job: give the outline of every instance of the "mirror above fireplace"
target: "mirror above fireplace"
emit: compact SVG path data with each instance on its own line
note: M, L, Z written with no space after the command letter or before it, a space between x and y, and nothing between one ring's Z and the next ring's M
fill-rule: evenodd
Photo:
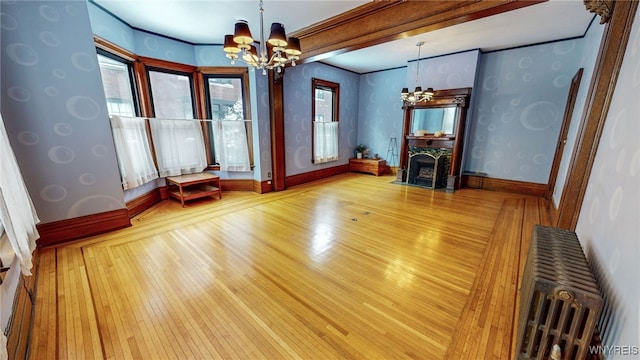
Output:
M409 181L405 176L409 166L409 158L417 153L423 153L438 150L443 152L447 167L443 170L443 183L447 190L452 191L460 186L460 173L466 114L472 88L460 88L435 91L433 98L429 101L421 102L414 105L404 105L403 134L400 155L400 165L402 181Z
M418 136L429 134L433 134L440 131L446 136L453 136L455 132L455 123L459 107L442 107L440 108L414 108L411 115L411 134Z

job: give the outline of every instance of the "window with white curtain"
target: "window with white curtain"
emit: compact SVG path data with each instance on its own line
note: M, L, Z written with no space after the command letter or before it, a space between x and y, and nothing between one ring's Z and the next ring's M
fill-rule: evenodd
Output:
M206 156L202 131L199 120L193 120L157 118L149 119L155 151L159 174L162 177L202 172L207 166Z
M145 119L136 117L138 107L134 90L135 80L133 73L132 62L101 49L97 49L97 55L107 104L122 183L123 189L131 189L158 178L158 174L151 153Z
M146 120L143 118L136 118L115 116L111 116L111 125L114 138L115 148L122 180L122 185L125 190L134 188L157 178L158 174L153 159L150 146L148 141L149 137L146 126Z
M155 118L149 118L159 174L162 177L202 172L207 166L206 156L201 121L195 119L192 75L184 72L154 68L147 68L149 83Z
M201 119L205 121L196 120L201 127L206 159L206 168L210 170L241 171L250 171L254 165L253 150L253 138L249 91L249 75L247 67L199 67L140 56L98 39L96 45L109 114L133 118L137 116L164 119ZM158 145L153 133L149 131L148 142L156 152L165 152ZM128 180L130 171L122 175L123 181L129 189L135 183ZM163 166L167 169L176 167L167 163L161 166L155 159L157 170ZM184 167L189 168L199 162L192 162ZM144 84L136 83L136 79L146 80Z
M324 163L338 160L339 154L339 121L338 117L339 111L339 84L324 80L313 78L312 83L313 98L312 107L312 163Z
M207 123L209 156L211 164L219 165L222 171L250 171L252 162L252 128L249 113L247 108L248 100L246 85L248 81L248 74L246 69L230 71L225 69L223 74L216 68L210 73L204 74L205 94L207 101L208 118L213 121ZM202 71L207 72L208 68Z
M211 126L213 134L215 153L215 157L222 171L251 171L247 142L245 120L213 120Z

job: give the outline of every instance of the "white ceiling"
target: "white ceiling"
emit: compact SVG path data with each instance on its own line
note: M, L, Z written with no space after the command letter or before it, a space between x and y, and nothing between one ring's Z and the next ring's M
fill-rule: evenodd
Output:
M359 73L363 73L405 66L407 61L417 59L417 41L426 41L421 50L421 58L446 54L473 49L488 51L580 36L585 33L594 15L586 11L582 0L552 0L546 2L411 37L345 53L322 60L323 62ZM252 0L91 0L133 27L196 44L221 44L225 35L233 32L234 23L240 19L248 20L254 38L260 38L258 0ZM288 33L296 31L369 2L361 0L264 0L265 36L268 36L269 26L272 22L280 22L284 24Z

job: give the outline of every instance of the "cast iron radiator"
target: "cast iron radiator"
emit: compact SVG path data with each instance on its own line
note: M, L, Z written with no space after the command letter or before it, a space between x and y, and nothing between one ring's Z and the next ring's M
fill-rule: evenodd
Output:
M516 359L548 359L557 357L557 350L552 352L553 346L558 344L562 359L583 359L587 357L590 344L603 301L576 234L570 231L537 225L534 228L522 279L516 353Z

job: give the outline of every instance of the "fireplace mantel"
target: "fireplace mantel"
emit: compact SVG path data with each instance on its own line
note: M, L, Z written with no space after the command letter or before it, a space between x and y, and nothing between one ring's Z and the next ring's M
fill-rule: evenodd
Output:
M447 190L452 190L460 188L460 176L463 145L466 120L466 113L471 93L471 88L461 88L435 91L432 101L417 104L412 106L408 105L404 107L403 135L400 153L400 168L405 173L408 166L408 162L411 149L446 149L451 151L448 173ZM413 133L416 127L413 123L415 111L423 109L455 109L455 114L452 125L450 122L448 128L443 136L436 136L435 131L419 136ZM401 179L406 182L406 177ZM444 120L442 126L444 127Z
M407 135L405 138L409 147L439 148L447 148L452 149L455 144L455 137L444 137L422 136L416 136Z

